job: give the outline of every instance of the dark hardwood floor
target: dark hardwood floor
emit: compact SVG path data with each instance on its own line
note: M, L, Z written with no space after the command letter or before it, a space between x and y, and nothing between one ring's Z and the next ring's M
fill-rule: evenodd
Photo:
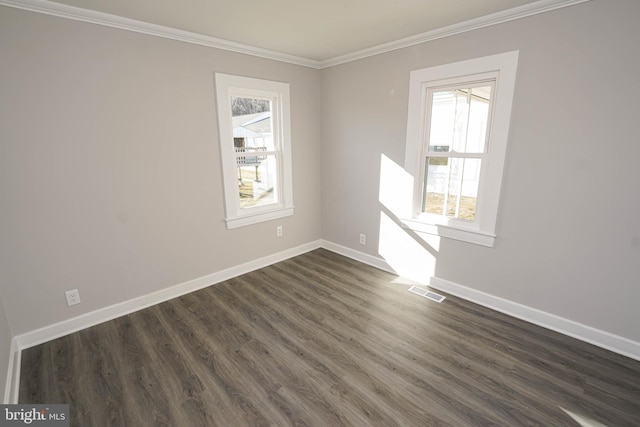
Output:
M640 426L640 362L633 360L450 296L441 305L407 292L409 286L395 283L395 276L324 250L315 251L24 351L21 358L20 403L69 403L73 426L418 426L443 425Z

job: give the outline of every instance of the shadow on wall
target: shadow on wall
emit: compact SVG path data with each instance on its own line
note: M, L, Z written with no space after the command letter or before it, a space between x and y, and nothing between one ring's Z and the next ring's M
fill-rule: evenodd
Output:
M440 247L440 236L416 233L403 225L402 218L410 218L412 209L413 189L414 178L400 166L385 155L381 153L380 168L380 184L379 201L381 205L379 239L378 252L395 271L400 276L419 283L428 284L430 279L435 273L436 262Z

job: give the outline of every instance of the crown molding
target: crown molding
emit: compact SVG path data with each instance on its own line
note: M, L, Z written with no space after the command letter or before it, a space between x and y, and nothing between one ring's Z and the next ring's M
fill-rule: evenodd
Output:
M140 21L45 0L0 0L0 5L41 13L63 18L115 28L234 52L317 69L326 68L426 42L535 15L587 2L592 0L542 0L510 9L405 38L347 54L320 61L301 57L209 36Z
M350 62L395 50L475 30L555 10L587 2L592 0L541 0L532 3L455 24L369 48L348 54L320 61L320 68L326 68Z
M320 65L319 61L309 59L218 38L127 18L102 12L95 11L45 0L0 0L1 5L63 18L120 29L173 40L240 53L263 58L319 69Z

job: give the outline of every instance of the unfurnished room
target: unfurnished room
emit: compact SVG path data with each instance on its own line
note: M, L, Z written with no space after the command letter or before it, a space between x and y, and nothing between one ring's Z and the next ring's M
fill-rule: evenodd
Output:
M638 131L640 88L640 3L636 0L329 0L324 2L188 0L0 0L0 379L5 386L0 425L117 426L639 426L640 418L640 143Z

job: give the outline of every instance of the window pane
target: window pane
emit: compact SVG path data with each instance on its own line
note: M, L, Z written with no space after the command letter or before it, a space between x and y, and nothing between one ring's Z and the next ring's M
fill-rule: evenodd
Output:
M278 175L277 171L276 156L272 153L276 149L273 136L272 109L272 101L267 99L239 97L231 97L234 147L238 171L240 208L244 209L278 203L277 186Z
M478 193L481 163L481 159L452 157L448 159L448 164L441 165L432 163L428 156L426 164L423 201L422 211L445 216L451 218L475 221L476 207Z
M259 147L268 151L274 151L273 127L272 120L272 104L270 100L264 99L236 97L231 97L234 146L236 150L240 148Z
M486 86L439 90L432 93L431 118L429 141L429 152L453 151L469 153L477 153L484 152L487 133L487 126L489 115L489 104L492 90L492 86Z
M249 150L237 154L238 179L240 203L240 208L242 209L271 204L278 203L277 184L278 175L277 170L277 160L274 154L265 155L259 150Z

